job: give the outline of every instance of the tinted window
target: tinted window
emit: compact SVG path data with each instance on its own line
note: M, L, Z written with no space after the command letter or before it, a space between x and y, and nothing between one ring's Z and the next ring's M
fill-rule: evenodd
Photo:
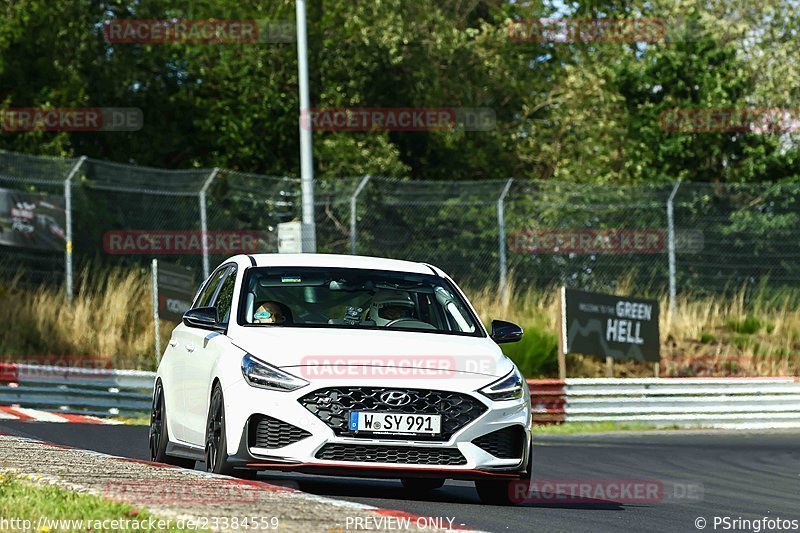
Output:
M266 268L248 269L238 320L240 324L267 327L273 326L405 330L462 335L482 336L477 319L450 282L435 275L353 269L299 268L286 267Z
M193 307L205 307L209 306L212 298L219 284L227 269L221 269L221 270L213 274L210 280L206 284L198 296L196 301Z
M231 266L228 270L228 274L222 284L214 306L217 308L219 320L225 324L229 321L234 289L236 281L236 268Z

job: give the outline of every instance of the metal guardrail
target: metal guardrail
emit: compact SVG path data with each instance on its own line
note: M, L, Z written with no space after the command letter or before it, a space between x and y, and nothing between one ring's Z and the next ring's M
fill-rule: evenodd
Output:
M602 378L598 379L578 378L563 380L528 380L535 422L541 424L557 424L565 422L636 422L664 426L697 426L721 428L768 427L800 427L800 378ZM150 412L155 373L146 371L75 368L43 365L0 363L0 405L15 405L52 410L63 413L102 416L139 416Z
M53 410L62 413L102 416L139 416L150 412L155 373L146 371L95 369L9 363L0 363L0 405L15 405Z
M626 379L604 378L599 379L577 378L563 380L529 380L535 422L541 424L557 424L565 422L631 422L665 426L729 428L800 428L800 378L779 377L775 378L642 378Z

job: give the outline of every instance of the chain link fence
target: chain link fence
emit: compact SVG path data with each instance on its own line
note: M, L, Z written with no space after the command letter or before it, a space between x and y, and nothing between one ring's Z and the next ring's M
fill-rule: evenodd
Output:
M570 287L613 291L620 282L635 286L639 292L654 293L662 292L669 284L670 227L667 205L674 183L595 185L569 183L515 181L510 189L506 210L509 263L516 280L523 284L549 285L558 284Z
M56 283L63 282L65 278L65 252L63 243L43 242L29 243L25 237L32 221L27 217L14 217L14 212L25 204L25 197L16 197L9 194L0 194L0 278L5 279L22 276L24 281L33 279L41 283ZM77 166L79 159L39 157L0 151L0 190L34 192L47 197L63 198L70 190L68 179L73 169Z
M715 293L757 286L779 289L800 283L800 243L793 237L800 218L800 183L733 184L703 183L584 184L513 179L477 181L414 181L376 176L320 177L316 186L317 251L382 256L437 264L466 286L503 288L513 279L518 288L565 286L614 292L621 282L641 294ZM47 158L0 151L0 207L0 278L33 283L59 283L70 277L70 266L100 265L145 266L156 256L204 273L237 251L278 253L278 224L300 219L300 180L290 177L256 175L221 169L166 170L118 164L83 158ZM28 194L49 205L60 202L65 213L63 233L56 228L62 221L50 221L50 241L31 247L15 236L25 225L17 218Z

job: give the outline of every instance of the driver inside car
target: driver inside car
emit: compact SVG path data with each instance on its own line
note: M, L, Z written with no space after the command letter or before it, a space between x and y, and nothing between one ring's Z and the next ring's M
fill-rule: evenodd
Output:
M376 294L372 301L368 315L369 320L374 321L378 327L382 327L400 319L413 319L415 306L409 295L403 291L383 291Z
M253 315L253 323L258 324L283 324L286 322L287 318L279 303L271 301L266 301L259 305Z

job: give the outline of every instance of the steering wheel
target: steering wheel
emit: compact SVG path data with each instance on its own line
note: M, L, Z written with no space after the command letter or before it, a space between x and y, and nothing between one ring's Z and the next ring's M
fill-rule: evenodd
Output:
M436 330L436 327L431 324L412 317L403 317L396 319L389 322L383 327L387 328L400 325L408 323L407 328L421 329L428 330Z
M409 317L403 317L396 319L392 320L385 325L386 328L391 327L396 324L401 322L414 321L418 321L417 319Z

